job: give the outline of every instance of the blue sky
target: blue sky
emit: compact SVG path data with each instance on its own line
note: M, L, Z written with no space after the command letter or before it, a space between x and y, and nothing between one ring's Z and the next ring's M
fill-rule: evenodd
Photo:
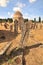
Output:
M20 13L22 13L24 18L32 19L36 17L38 21L38 17L40 16L43 20L43 0L0 0L0 18L6 18L10 17L8 18L13 17L13 14L16 13L14 12L18 10L22 12Z

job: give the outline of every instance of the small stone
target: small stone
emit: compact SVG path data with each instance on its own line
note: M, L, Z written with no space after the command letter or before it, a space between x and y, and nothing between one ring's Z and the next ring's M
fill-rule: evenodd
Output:
M15 60L16 63L19 64L20 64L21 60L18 56Z
M43 45L38 46L41 48L43 48Z

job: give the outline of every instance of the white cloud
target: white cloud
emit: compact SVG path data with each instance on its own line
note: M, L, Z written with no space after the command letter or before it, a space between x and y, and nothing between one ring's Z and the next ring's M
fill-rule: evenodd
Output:
M15 13L13 13L9 16L12 18L13 18L13 14Z
M10 12L8 12L8 15L10 15Z
M6 18L5 16L0 16L1 19Z
M30 3L32 3L36 1L37 0L29 0Z
M13 11L21 11L22 13L22 8L26 6L26 4L19 2L17 2L16 5L16 7L13 7Z
M9 15L11 19L12 18L14 13L8 12L8 17Z
M17 2L16 6L22 8L26 6L26 4L25 3Z
M8 2L10 1L8 0L0 0L0 6L2 7L6 7Z
M26 19L32 20L31 19L31 18L29 14L30 13L26 13L22 16Z
M21 11L21 8L19 7L15 7L14 6L13 11Z
M25 13L23 17L25 18L29 18L29 14L27 13Z
M3 18L1 15L0 18Z

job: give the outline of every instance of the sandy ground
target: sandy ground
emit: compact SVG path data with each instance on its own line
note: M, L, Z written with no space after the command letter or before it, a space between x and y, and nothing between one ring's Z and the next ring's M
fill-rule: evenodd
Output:
M24 52L27 53L23 56L25 56L26 65L43 65L43 46L42 44L41 46L37 44L42 43L43 44L43 27L42 29L38 29L30 30L29 36L27 40L27 41L23 44L29 48ZM0 51L6 44L6 42L12 41L12 43L8 50L7 51L7 55L9 52L10 51L17 47L18 49L20 45L21 34L19 33L15 38L14 33L15 32L10 32L10 28L9 31L7 28L6 30L4 26L0 26L1 33L2 32L3 32L6 38L7 39L1 40L0 41ZM14 58L14 57L9 61L10 60L5 61L3 62L4 61L2 60L1 62L1 59L0 59L0 65L15 65L11 63L9 63L7 62L11 62L15 63L12 61ZM0 33L0 35L1 35L1 34ZM1 63L2 62L3 63ZM7 63L7 64L6 64L6 63Z

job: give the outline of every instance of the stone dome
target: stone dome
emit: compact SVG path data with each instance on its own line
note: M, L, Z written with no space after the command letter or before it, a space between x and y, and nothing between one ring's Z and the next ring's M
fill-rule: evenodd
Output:
M16 11L14 15L13 14L14 19L16 17L22 17L23 16L21 12L20 11Z

